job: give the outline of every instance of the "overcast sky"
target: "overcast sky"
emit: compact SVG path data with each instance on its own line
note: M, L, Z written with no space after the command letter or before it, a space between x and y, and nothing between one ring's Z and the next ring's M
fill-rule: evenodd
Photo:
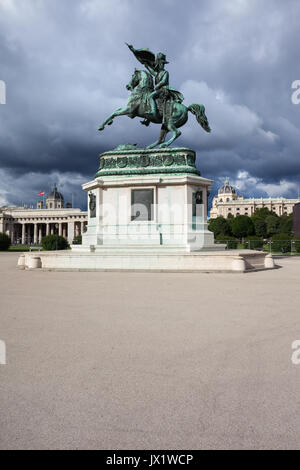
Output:
M292 83L300 78L300 37L299 32L300 0L151 0L0 0L0 80L5 81L7 89L6 105L0 104L0 204L36 204L36 194L42 190L48 191L55 181L68 201L74 193L75 205L84 207L86 199L80 184L92 179L98 168L98 154L124 143L136 143L142 147L156 140L160 129L157 124L144 129L137 118L120 117L101 133L97 131L99 124L116 108L125 105L129 94L125 87L136 67L142 68L124 44L128 42L139 48L149 47L153 52L165 52L169 61L170 85L184 93L186 106L194 102L204 104L213 132L207 135L191 115L176 146L190 147L197 151L198 165L202 175L215 180L215 190L227 175L243 195L297 197L300 180L300 105L291 104Z

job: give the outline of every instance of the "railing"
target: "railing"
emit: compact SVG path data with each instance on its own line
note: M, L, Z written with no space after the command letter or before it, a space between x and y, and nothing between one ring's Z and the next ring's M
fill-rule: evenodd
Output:
M40 246L30 246L29 249L30 252L35 251L42 251L43 248Z
M277 254L292 255L300 255L300 241L290 240L277 240L275 241L270 241L266 244L268 248L267 251L271 253Z
M225 244L227 249L235 249L239 248L266 252L275 254L294 255L300 255L300 240L273 240L261 242L258 240L246 240L242 243L238 240L226 240L215 240L215 244Z

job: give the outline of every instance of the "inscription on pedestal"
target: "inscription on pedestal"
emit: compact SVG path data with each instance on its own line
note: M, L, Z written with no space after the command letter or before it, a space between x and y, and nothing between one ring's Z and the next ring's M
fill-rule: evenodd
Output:
M153 212L154 194L153 189L137 189L131 191L131 221L151 221L153 218Z

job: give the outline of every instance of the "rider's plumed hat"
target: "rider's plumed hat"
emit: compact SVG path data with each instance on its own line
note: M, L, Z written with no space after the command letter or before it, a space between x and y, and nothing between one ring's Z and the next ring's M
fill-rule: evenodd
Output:
M158 61L162 61L166 64L170 63L166 60L166 55L160 52L157 55L157 56L156 60Z

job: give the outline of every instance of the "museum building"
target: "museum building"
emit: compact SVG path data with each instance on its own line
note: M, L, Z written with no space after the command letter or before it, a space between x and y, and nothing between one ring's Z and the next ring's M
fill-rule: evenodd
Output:
M46 201L40 200L37 204L37 209L22 207L4 207L0 208L0 233L6 233L11 239L12 244L40 244L43 237L50 234L57 234L66 238L70 244L73 242L74 237L83 234L86 230L88 218L87 212L77 208L72 208L72 205L68 203L65 208L64 197L57 189L57 185L54 185L53 191L47 195Z
M210 211L210 218L216 218L220 216L227 218L230 213L233 216L243 215L252 216L256 209L264 208L268 208L269 210L274 212L279 216L292 214L295 204L299 203L300 199L286 199L282 197L278 198L245 198L241 195L238 195L235 188L231 186L229 180L226 179L225 183L219 190L217 195L213 198L212 207Z

